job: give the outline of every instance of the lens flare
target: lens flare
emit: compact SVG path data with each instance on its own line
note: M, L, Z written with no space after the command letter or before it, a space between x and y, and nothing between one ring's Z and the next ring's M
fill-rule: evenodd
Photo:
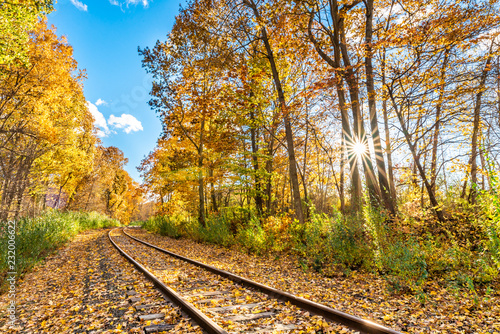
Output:
M359 142L356 142L353 146L353 152L359 157L365 154L366 152L366 148L364 144Z

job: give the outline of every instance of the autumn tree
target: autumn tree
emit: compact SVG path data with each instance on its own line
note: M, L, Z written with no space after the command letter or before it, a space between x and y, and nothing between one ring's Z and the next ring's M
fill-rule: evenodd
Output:
M219 40L198 27L197 23L193 18L196 14L196 7L191 7L182 11L178 17L167 42L158 42L153 49L146 48L138 51L144 57L143 65L154 78L150 104L153 109L158 112L163 123L164 138L177 137L186 139L197 153L198 183L198 218L201 224L205 224L206 218L205 183L205 170L210 160L209 156L212 149L216 150L217 130L219 134L231 129L224 126L219 117L221 108L220 93L222 89L220 72L226 59L222 48L218 47ZM218 142L220 148L225 142ZM231 141L225 141L228 145Z
M3 2L0 6L0 74L16 61L18 61L22 64L26 64L30 61L27 52L26 44L29 43L29 32L35 29L37 23L41 15L49 13L52 9L53 4L53 0L12 0Z
M485 184L487 159L496 149L490 133L498 131L498 104L494 60L498 58L494 33L498 23L498 2L406 1L300 1L264 0L218 1L198 0L183 8L167 41L141 51L146 69L155 75L151 105L160 115L164 130L157 147L143 163L146 187L156 193L162 208L167 201L169 207L182 196L189 198L188 211L195 206L201 224L211 215L240 210L264 218L269 215L289 213L305 223L311 213L332 213L339 207L344 214L360 214L365 190L372 208L381 208L385 218L397 216L405 201L417 200L422 211L430 210L442 222L448 218L443 206L452 183L461 175L464 196L473 202L477 183ZM172 159L182 161L181 165L172 164ZM350 188L350 201L345 195Z
M57 38L54 29L47 29L44 21L40 21L28 45L29 66L20 65L16 66L12 65L2 78L0 86L2 99L0 106L0 157L1 198L0 211L0 219L5 219L10 215L19 216L24 193L30 186L30 177L36 164L38 171L44 169L50 172L54 165L53 161L65 161L67 154L79 157L74 163L86 161L86 153L85 142L92 142L92 118L85 104L81 84L82 74L78 72L76 62L72 57L72 49L64 39ZM61 185L66 182L64 177L55 181ZM52 162L48 162L48 156L52 156Z
M465 79L470 80L473 68L482 57L481 53L473 57L459 50L480 50L477 43L483 38L477 38L498 24L498 16L494 14L495 3L465 4L429 2L426 6L440 9L433 11L419 7L405 12L401 10L399 14L406 17L385 38L391 46L385 61L388 71L387 80L385 86L404 138L410 150L415 168L415 174L418 174L439 221L444 222L445 217L434 188L438 168L435 161L437 154L437 141L444 123L451 124L458 121L467 103L462 99L479 87L470 87ZM431 169L430 178L425 163L429 150L432 146Z

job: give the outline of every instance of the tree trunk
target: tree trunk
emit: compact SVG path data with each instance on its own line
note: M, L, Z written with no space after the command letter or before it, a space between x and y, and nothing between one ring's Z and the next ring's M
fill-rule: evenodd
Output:
M273 146L274 138L271 138L269 142L267 150L268 154L268 158L267 158L265 166L267 175L266 178L266 211L268 215L272 214L272 181L273 163L272 158L273 160L273 153L274 149Z
M357 213L361 206L362 194L361 177L360 179L357 157L350 148L354 146L353 138L349 123L349 118L343 84L343 74L340 63L341 59L339 27L338 26L338 20L336 21L334 30L332 34L332 42L334 50L334 58L333 60L323 51L314 37L311 29L314 16L314 12L311 12L308 27L308 35L310 40L313 44L317 52L335 71L335 84L341 113L342 133L342 138L347 152L348 160L350 165L352 189L351 187L351 211Z
M416 151L416 147L412 141L401 112L398 108L392 95L391 91L389 91L394 109L398 118L400 125L406 141L414 160L415 166L416 166L421 178L428 193L431 204L436 215L438 219L441 223L445 223L444 213L436 198L432 188L427 178L424 170L420 162L420 159Z
M489 54L488 54L485 66L482 72L479 85L475 103L474 111L473 130L471 148L472 149L471 156L471 162L470 166L471 176L471 188L469 197L471 204L476 204L477 190L477 160L478 140L480 129L480 125L481 121L480 119L481 103L482 95L485 89L486 78L491 67L491 54L493 43L491 45Z
M380 188L377 185L374 171L370 156L368 141L364 128L364 122L359 102L359 87L358 82L349 59L349 56L345 39L345 35L342 18L340 20L340 48L345 71L346 72L345 79L349 87L350 100L353 116L354 141L362 144L366 148L366 153L360 156L363 166L366 181L371 201L374 203L380 202L381 198Z
M432 141L433 146L432 146L431 169L431 185L435 193L436 188L437 170L437 153L439 134L440 133L441 113L443 102L444 95L445 81L446 68L449 58L450 49L446 48L443 63L440 74L439 94L438 101L436 108L436 115L435 120L434 131Z
M214 172L212 167L209 168L210 186L210 193L211 197L212 207L213 212L217 213L218 211L217 199L216 198L214 182Z
M386 168L383 154L378 125L378 119L376 107L376 92L375 90L372 59L373 57L372 43L373 27L373 0L366 0L366 15L365 38L365 58L366 80L371 129L372 133L372 137L375 153L381 196L385 207L393 216L395 213L394 203L392 199L390 187L388 182Z
M198 148L198 169L199 167L198 176L198 184L199 204L198 222L204 227L206 226L205 205L204 185L203 174L203 156L204 138L204 134L205 118L203 117L201 121L200 128L201 126L200 133L200 138Z
M301 200L297 171L293 135L290 118L289 110L286 104L284 93L272 49L268 37L267 32L265 27L261 27L261 38L265 46L268 60L272 71L273 78L278 96L281 112L284 118L285 131L289 163L289 169L290 179L292 186L294 203L295 215L301 225L304 223L304 218ZM257 8L253 0L244 0L244 3L251 9L252 9L257 20L261 22L261 18Z
M67 183L71 179L72 173L69 173L68 177L62 185L60 186L57 199L55 206L55 209L59 209L61 194L62 196L62 190Z
M96 180L94 177L91 185L91 186L84 209L86 211L88 207L90 200L93 190L94 185ZM163 202L162 203L163 205Z
M388 117L387 100L387 96L388 95L384 94L382 102L385 136L386 147L387 163L387 167L390 190L391 194L391 198L394 204L395 209L397 206L397 195L394 180L393 166L392 159L392 153L391 140L389 126ZM385 88L386 86L386 48L384 47L382 54L382 70L382 87ZM385 28L388 29L388 26ZM389 25L389 21L387 24Z
M342 214L345 214L345 208L344 187L344 178L345 158L345 149L346 151L345 144L345 140L343 136L341 138L341 150L340 171L340 175L339 194L341 207L340 209ZM334 173L334 171L331 172Z
M307 98L306 96L306 120L305 118L306 126L306 133L304 145L304 158L302 172L302 176L301 174L304 191L304 197L306 205L305 210L305 215L308 220L309 218L309 213L310 215L309 208L309 201L307 183L307 160L308 156L307 154L308 150L309 128L309 112Z
M391 191L391 196L395 204L397 196L395 187L393 170L392 155L392 151L390 134L389 127L388 118L387 101L385 97L382 102L384 122L385 136L386 145L387 159L387 163L388 161L387 167L389 179L389 183ZM383 76L383 81L385 81L384 74ZM385 82L382 83L385 85Z
M479 151L480 159L483 171L487 172L486 173L486 177L488 181L488 189L491 189L491 182L490 173L488 173L488 167L486 163L486 158L485 160L483 149L479 149ZM482 190L486 190L486 183L483 174L483 186Z
M258 146L257 142L258 134L256 128L255 130L256 124L255 115L252 109L250 112L251 123L250 128L251 137L252 159L254 173L255 193L254 197L255 203L257 210L260 216L263 211L263 204L261 184L261 179L259 175L259 163L257 153L258 155Z

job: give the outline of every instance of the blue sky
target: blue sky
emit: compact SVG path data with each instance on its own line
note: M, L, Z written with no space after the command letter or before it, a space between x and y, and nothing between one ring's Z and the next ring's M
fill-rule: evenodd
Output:
M165 40L173 24L181 3L185 5L185 1L173 0L59 0L55 6L55 11L48 15L48 23L56 26L58 35L65 35L74 49L74 56L81 69L86 69L87 77L84 83L84 93L96 121L104 146L115 146L121 149L129 160L126 169L136 181L141 182L140 176L136 169L140 162L155 146L161 131L161 124L155 113L147 105L151 83L145 71L141 66L141 59L136 48L153 47L158 39Z

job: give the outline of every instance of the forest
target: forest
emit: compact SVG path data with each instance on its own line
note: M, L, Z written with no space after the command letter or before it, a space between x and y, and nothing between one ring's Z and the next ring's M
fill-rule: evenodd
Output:
M170 34L153 46L139 47L144 69L153 76L150 105L162 121L163 130L156 147L140 164L145 189L156 197L158 213L143 225L150 230L174 237L185 237L226 245L237 245L253 253L292 251L300 257L302 265L329 275L345 274L361 269L384 274L395 290L422 293L427 279L442 279L454 286L480 290L497 280L500 267L500 205L498 192L500 116L499 2L495 1L297 0L196 0L181 8Z
M83 93L83 81L86 77L85 71L79 69L71 46L65 38L57 36L55 27L47 27L46 19L39 19L41 13L48 13L52 8L52 1L41 2L32 0L27 3L17 1L2 10L2 27L0 62L0 221L28 216L37 217L47 208L70 210L97 211L126 222L130 221L135 205L143 197L139 187L123 168L127 161L122 151L115 147L104 147L97 134L93 119Z
M28 246L37 234L61 233L58 245L83 229L140 222L145 229L175 238L185 238L237 248L256 255L294 254L304 270L314 270L328 277L347 276L356 271L374 273L386 279L391 290L425 297L426 282L437 281L457 289L468 289L474 294L486 294L498 284L500 265L500 5L498 0L193 0L181 7L170 32L154 45L137 47L144 71L153 76L149 105L163 126L156 146L137 167L144 181L140 185L124 170L128 160L118 147L103 145L83 91L86 72L78 67L70 43L47 24L45 16L53 10L52 0L13 0L0 5L0 221L18 220L35 235L24 240ZM3 274L6 265L3 257L0 266ZM7 240L2 229L0 239Z
M78 65L73 56L73 48L64 37L58 37L55 26L49 27L45 15L53 11L53 2L49 0L15 0L0 4L0 223L0 263L1 291L4 285L7 271L7 250L8 244L7 221L17 222L17 269L21 275L28 271L51 251L55 250L82 230L126 223L137 218L144 199L143 193L139 186L124 169L127 159L118 147L105 147L97 134L97 129L83 93L83 84L86 74Z

